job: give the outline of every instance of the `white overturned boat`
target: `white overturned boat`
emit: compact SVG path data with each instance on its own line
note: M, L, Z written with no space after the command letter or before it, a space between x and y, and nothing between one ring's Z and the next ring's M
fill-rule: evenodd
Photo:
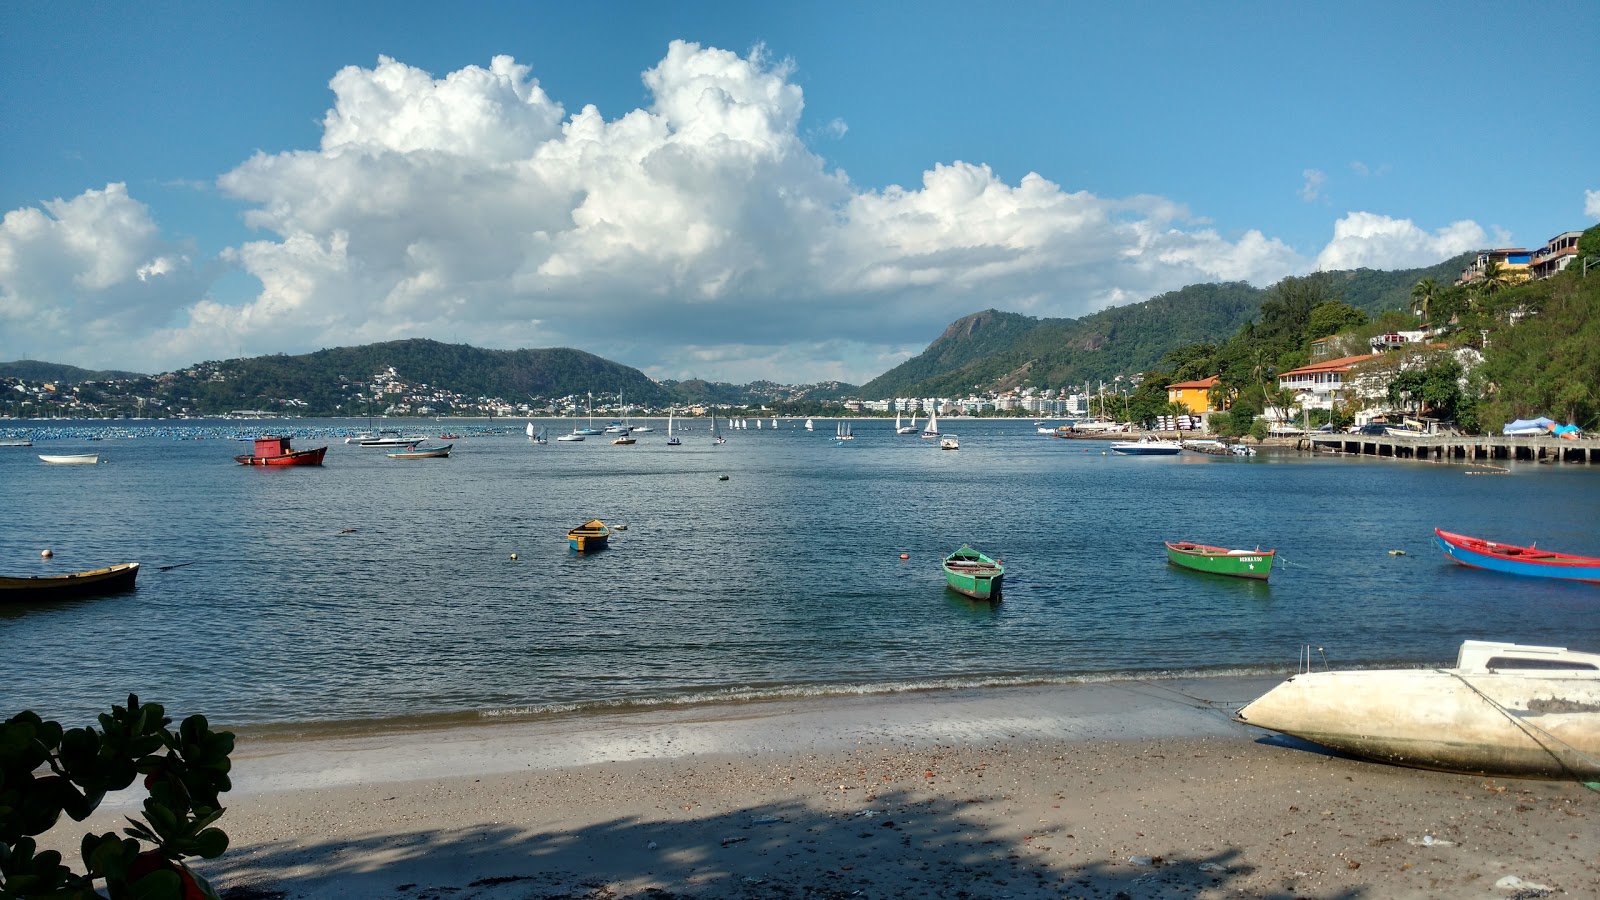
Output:
M1241 722L1299 737L1356 756L1412 767L1463 773L1591 781L1600 780L1600 654L1573 651L1563 648L1468 640L1462 643L1455 668L1332 671L1298 674L1242 708L1236 716Z

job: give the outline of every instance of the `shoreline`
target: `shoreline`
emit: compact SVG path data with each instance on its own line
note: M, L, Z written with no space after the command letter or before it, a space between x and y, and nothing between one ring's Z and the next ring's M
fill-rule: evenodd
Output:
M233 838L228 853L196 868L234 898L399 897L419 900L543 898L1062 897L1460 898L1595 894L1600 886L1591 858L1600 841L1600 795L1575 784L1448 775L1356 761L1230 720L1231 710L1282 679L1264 676L1080 684L777 701L324 737L242 737L234 756L235 786L219 825ZM130 810L109 801L86 823L62 822L43 839L80 868L76 847L83 832L116 829Z

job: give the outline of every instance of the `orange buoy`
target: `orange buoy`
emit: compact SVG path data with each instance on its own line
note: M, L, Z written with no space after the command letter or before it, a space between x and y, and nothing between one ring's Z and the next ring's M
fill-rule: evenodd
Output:
M900 559L905 560L909 559L909 554L905 553L900 554Z

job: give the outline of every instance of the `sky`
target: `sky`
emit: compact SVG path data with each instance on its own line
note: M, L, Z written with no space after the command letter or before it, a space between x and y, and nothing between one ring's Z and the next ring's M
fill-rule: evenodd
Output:
M1600 5L1503 3L1031 2L552 3L548 2L59 2L7 4L0 26L0 357L155 373L213 360L419 337L496 349L574 347L638 368L656 379L863 383L922 351L959 317L990 308L1043 317L1076 317L1205 281L1245 281L1260 286L1320 269L1420 267L1482 247L1527 246L1600 222L1600 118L1579 99L1600 63Z

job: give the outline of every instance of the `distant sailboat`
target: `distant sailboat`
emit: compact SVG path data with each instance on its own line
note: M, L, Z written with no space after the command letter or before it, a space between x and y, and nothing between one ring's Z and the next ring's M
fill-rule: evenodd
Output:
M916 422L917 414L914 409L909 425L905 426L900 426L897 414L897 422L896 433L901 435L916 434L918 433Z
M919 437L932 439L940 437L937 420L936 409L930 410L928 420L923 430Z
M537 444L547 444L546 429L542 428L536 430L531 421L526 424L525 431L530 442Z
M674 435L674 414L675 410L669 408L669 416L667 426L667 432L668 438L666 442L667 446L677 446L681 445L681 440Z
M814 430L814 424L812 418L807 418L804 426L806 431L810 431Z
M717 445L725 444L725 440L722 435L720 429L716 415L715 410L712 410L712 429L713 443Z

